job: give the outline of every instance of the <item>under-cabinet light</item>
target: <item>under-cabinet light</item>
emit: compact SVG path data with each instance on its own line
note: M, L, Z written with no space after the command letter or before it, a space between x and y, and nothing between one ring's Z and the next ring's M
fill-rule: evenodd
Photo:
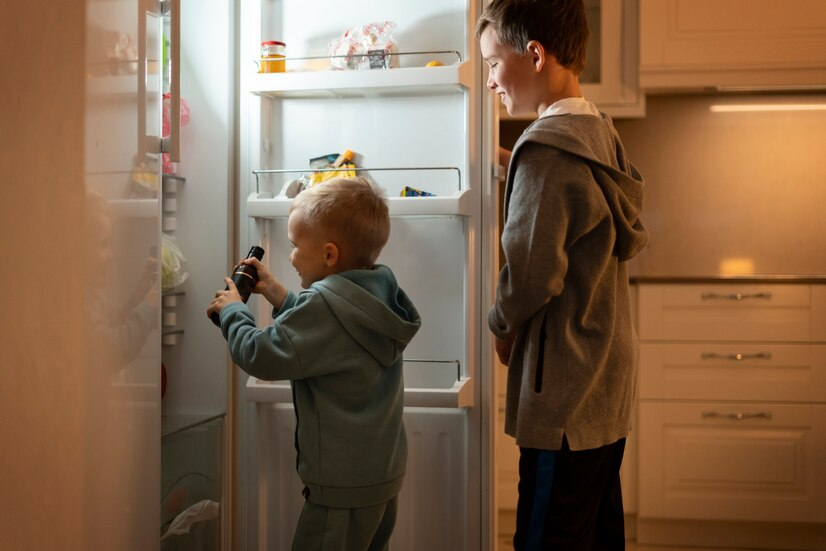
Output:
M789 111L815 111L826 110L826 103L795 103L781 104L715 104L710 106L710 111L718 113L749 112L766 112Z

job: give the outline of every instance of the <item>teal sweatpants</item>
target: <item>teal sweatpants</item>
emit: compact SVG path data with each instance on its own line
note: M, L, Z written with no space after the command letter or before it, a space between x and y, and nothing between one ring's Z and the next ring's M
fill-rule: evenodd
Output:
M384 503L367 507L348 509L330 508L305 502L298 523L292 545L292 551L387 551L396 520L398 501L397 496Z

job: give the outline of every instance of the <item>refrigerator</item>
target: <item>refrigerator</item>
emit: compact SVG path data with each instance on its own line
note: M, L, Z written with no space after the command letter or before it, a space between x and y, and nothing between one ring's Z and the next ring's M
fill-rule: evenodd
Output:
M493 546L493 355L485 318L493 296L497 245L497 196L492 159L496 159L496 109L484 85L486 76L473 29L484 2L457 0L416 2L357 0L348 3L245 0L240 5L238 43L239 109L239 253L258 243L267 251L265 259L275 276L293 290L299 289L297 274L288 261L290 246L286 234L290 182L308 174L309 159L354 151L356 173L370 177L387 195L392 233L377 262L390 266L422 316L422 327L404 353L405 423L410 451L392 549L487 549ZM241 452L240 527L249 549L288 549L303 501L300 482L295 475L294 415L288 381L260 381L236 371ZM285 52L284 72L257 72L262 41L282 41ZM270 306L259 301L252 306L261 325L270 321ZM432 194L424 197L401 196L406 186Z
M483 0L308 2L293 0L67 0L59 5L36 0L13 6L4 20L4 66L20 80L15 90L4 89L2 168L15 186L2 186L2 205L5 259L49 258L60 270L38 269L38 287L49 292L14 293L7 305L28 314L4 321L2 371L4 420L2 437L18 450L1 458L3 488L12 507L0 524L0 547L12 549L288 549L303 500L295 468L294 415L287 381L256 381L231 364L224 339L206 315L207 305L233 266L254 243L266 249L265 262L290 290L301 290L288 258L286 183L312 172L309 160L348 149L355 153L355 169L385 191L391 213L391 236L378 261L390 267L422 316L422 328L405 352L405 419L410 452L392 549L492 549L495 542L494 432L495 400L492 344L486 325L498 265L497 112L473 31ZM332 58L328 45L351 30L376 23L392 32L377 38L394 46L361 59ZM259 73L262 41L285 42L284 73ZM261 326L270 322L270 309L256 296L249 302ZM19 277L19 270L3 264L4 281ZM400 196L406 187L428 192L428 196ZM37 41L27 49L37 31L59 42ZM349 62L360 68L334 69Z

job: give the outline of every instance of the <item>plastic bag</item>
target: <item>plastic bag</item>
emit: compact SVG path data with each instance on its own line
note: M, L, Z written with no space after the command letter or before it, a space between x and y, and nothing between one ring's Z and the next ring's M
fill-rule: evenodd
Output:
M161 539L163 541L172 536L187 534L195 524L208 521L217 518L220 512L220 507L219 503L211 500L205 499L194 504L176 516Z
M172 237L162 233L161 240L162 290L167 291L180 285L186 281L189 275L183 267L186 263L186 259Z
M167 93L163 94L162 111L162 137L169 136L171 129L171 94ZM182 97L180 100L180 127L186 126L190 119L190 111L187 103ZM171 162L169 153L163 153L162 170L163 174L175 174L177 168L176 163Z
M334 68L343 69L361 69L394 68L398 67L398 56L386 54L397 53L397 44L391 33L397 24L391 21L383 21L352 28L346 31L328 44L328 49L331 56L331 63Z

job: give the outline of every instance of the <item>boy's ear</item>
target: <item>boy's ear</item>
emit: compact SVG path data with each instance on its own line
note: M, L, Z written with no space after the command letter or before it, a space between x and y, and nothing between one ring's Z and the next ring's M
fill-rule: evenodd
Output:
M331 242L328 242L324 244L325 265L329 268L336 266L340 258L340 251L337 245Z
M541 71L545 64L547 55L543 45L539 42L535 40L532 40L527 43L526 49L527 55L531 56L531 60L537 72Z

